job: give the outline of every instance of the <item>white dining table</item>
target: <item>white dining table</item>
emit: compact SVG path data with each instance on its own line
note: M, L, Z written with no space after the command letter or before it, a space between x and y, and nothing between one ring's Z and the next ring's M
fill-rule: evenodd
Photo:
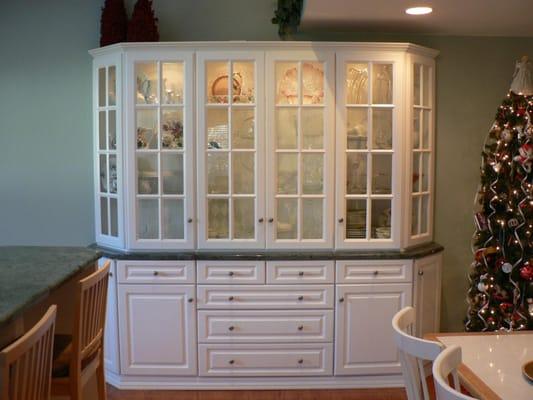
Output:
M475 397L482 400L533 400L533 383L529 382L522 372L522 366L529 361L533 361L533 331L526 332L498 333L438 333L426 335L427 339L437 340L446 346L457 345L461 347L462 353L462 364L458 369L460 380L464 387Z

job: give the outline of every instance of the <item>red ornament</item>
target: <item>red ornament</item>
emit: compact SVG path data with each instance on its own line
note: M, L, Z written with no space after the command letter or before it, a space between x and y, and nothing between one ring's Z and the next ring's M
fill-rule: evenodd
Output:
M155 16L152 7L152 0L138 0L135 4L131 20L128 25L127 38L128 42L155 42L159 41L159 34L157 24L158 19Z
M104 7L102 8L101 25L100 46L105 46L126 41L127 33L127 15L123 0L105 0Z
M532 265L528 262L526 262L520 269L520 276L524 279L528 281L532 281L533 279L533 265Z

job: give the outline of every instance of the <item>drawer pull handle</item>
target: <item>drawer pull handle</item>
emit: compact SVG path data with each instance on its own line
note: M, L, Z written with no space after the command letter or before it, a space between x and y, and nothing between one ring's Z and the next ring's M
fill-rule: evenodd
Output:
M232 359L227 362L231 365L232 365L236 362Z
M264 218L259 218L258 221L259 223L263 223L264 222Z
M298 362L298 364L303 364L304 359L303 361L303 359L299 359Z
M192 218L188 218L187 222L190 223L194 222L193 221L193 219Z
M378 269L377 271L376 269L373 273L374 276L377 276L379 273Z
M268 221L270 223L271 223L275 220L273 218L269 218Z
M298 298L299 301L302 301L304 298L304 296L300 295Z
M193 298L189 298L188 301L190 303L191 303L195 300Z
M344 219L343 218L339 218L338 221L339 223L343 223L344 221Z
M297 274L300 276L304 276L304 271L301 271Z
M234 272L233 271L229 271L228 274L230 277L234 276Z
M299 327L298 325L298 330L301 331L302 331L304 327L301 325Z
M228 299L229 301L233 301L234 300L234 296L229 296Z
M418 273L419 276L423 276L424 275L424 271L423 270L419 270Z
M342 296L339 300L340 303L344 302L344 298Z
M233 331L235 329L234 326L229 326L228 329L229 331Z
M159 274L159 272L157 271L153 271L153 275L156 276L160 275Z

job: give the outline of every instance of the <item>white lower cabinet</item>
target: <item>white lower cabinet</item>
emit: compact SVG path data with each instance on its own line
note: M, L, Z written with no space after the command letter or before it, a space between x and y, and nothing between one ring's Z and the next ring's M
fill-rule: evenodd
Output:
M127 375L156 375L160 376L175 375L196 375L196 319L195 286L191 285L137 285L123 284L118 286L118 294L120 315L119 319L121 372Z
M104 342L104 362L106 370L116 374L119 374L119 347L118 336L117 313L116 274L115 261L110 259L111 263L109 273L107 299L106 319L105 323ZM98 263L100 269L109 260L105 258L101 258Z
M359 375L392 374L401 373L400 364L396 347L393 338L391 322L393 315L402 308L411 304L411 298L412 284L399 283L401 284L377 284L337 285L335 356L335 375Z
M440 332L440 311L441 289L441 275L442 253L415 261L414 290L415 295L414 306L417 314L416 321L416 334L420 337L427 333Z

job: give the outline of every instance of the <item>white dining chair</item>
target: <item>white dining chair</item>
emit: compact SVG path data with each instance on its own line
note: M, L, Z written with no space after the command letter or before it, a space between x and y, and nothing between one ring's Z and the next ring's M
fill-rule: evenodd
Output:
M437 357L433 363L432 370L437 400L474 400L476 399L461 393L457 371L457 367L461 364L462 357L461 348L456 345L452 345L441 352ZM452 375L455 389L449 385L449 376Z
M415 317L415 309L412 307L406 307L395 314L392 320L392 324L394 332L394 338L398 348L400 361L402 369L408 400L430 400L429 390L427 385L424 364L425 361L433 361L440 353L444 347L442 344L432 341L421 339L411 335L410 332L414 327Z

